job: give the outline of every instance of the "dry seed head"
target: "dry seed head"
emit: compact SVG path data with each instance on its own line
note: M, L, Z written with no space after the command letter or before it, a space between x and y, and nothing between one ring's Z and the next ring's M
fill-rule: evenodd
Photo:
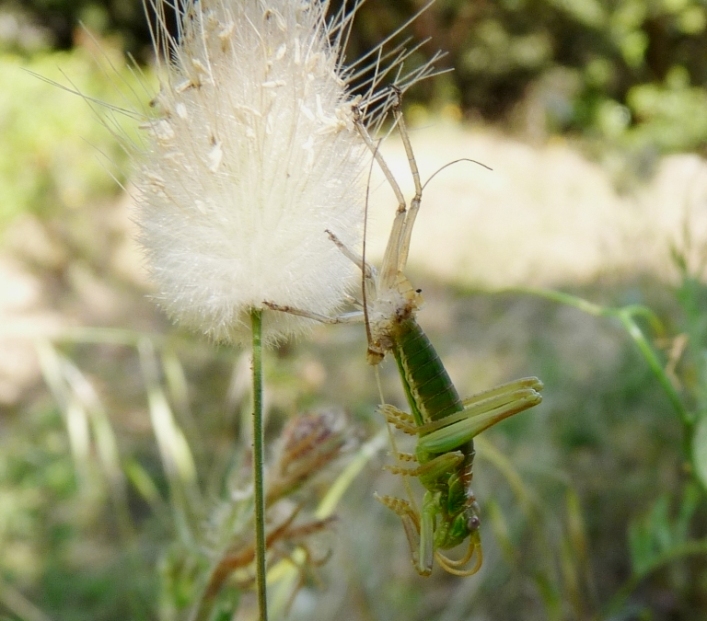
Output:
M336 410L324 410L319 412L300 415L291 419L281 434L275 458L268 472L268 484L267 501L268 505L297 490L305 483L323 471L344 452L354 444L351 437L351 430L346 427L344 414Z
M356 270L329 239L324 230L333 230L352 248L358 243L365 194L363 172L368 155L353 125L354 103L341 67L337 33L342 25L325 21L326 3L285 0L188 0L179 13L180 33L172 40L160 18L154 37L161 64L161 90L151 103L155 116L142 125L148 136L139 147L139 223L150 270L158 291L158 300L172 318L217 340L243 342L249 338L249 311L262 308L265 300L327 314L336 311ZM299 332L310 321L294 315L265 311L265 340L274 341Z

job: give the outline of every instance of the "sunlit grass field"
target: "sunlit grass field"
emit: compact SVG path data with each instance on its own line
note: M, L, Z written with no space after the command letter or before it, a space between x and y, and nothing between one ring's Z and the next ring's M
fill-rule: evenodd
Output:
M412 140L425 179L454 158L469 157L486 163L493 172L462 162L442 171L428 187L413 242L410 275L427 300L419 318L463 397L518 376L538 375L545 383L543 404L486 432L477 443L474 489L481 505L485 564L478 575L462 579L437 571L428 579L416 575L399 519L374 499L372 493L405 495L401 479L382 468L391 461L382 418L374 411L380 399L374 373L366 361L363 326L317 326L309 338L268 353L266 359L267 432L273 465L278 461L278 438L288 422L307 412L337 411L347 441L339 458L271 512L273 528L301 505L301 521L314 520L317 508L347 472L354 473L335 509L336 520L308 536L281 540L271 549L273 617L297 619L528 619L699 619L707 610L706 434L698 430L706 404L704 255L707 166L694 155L657 159L651 175L619 184L613 167L586 158L578 146L559 141L535 146L489 128L454 125L448 117L412 110ZM15 86L0 102L6 146L1 155L3 244L0 253L0 612L4 619L44 620L185 619L218 556L225 548L248 549L249 353L211 344L171 327L153 303L133 236L129 196L117 189L105 166L129 187L120 150L82 101L21 71L17 60L4 59L0 70ZM656 315L636 318L664 371L658 372L617 317L595 315L517 289L548 286L609 308L644 305ZM28 68L55 79L57 64L84 90L106 99L114 88L79 49L74 55L48 56ZM380 255L395 204L381 180L372 178L371 243L373 262ZM243 562L223 592L239 619L254 618L250 568ZM393 363L381 368L384 398L404 408L404 398ZM397 178L405 179L406 164L394 134L383 147Z

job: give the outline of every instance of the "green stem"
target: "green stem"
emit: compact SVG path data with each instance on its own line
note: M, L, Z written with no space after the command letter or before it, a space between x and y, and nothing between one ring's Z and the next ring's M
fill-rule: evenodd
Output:
M629 305L624 307L616 308L602 306L563 292L530 288L517 288L509 290L523 292L576 308L591 315L599 317L613 317L618 319L628 334L633 340L666 394L673 408L680 418L689 436L694 422L693 418L685 407L681 398L665 371L658 355L634 319L637 316L643 316L649 323L655 332L661 333L663 327L655 314L649 308L639 305Z
M251 316L253 339L253 359L252 363L253 379L253 474L255 513L255 539L256 543L255 554L257 591L260 621L267 621L266 559L264 481L263 473L264 463L263 410L262 328L262 310L252 309Z

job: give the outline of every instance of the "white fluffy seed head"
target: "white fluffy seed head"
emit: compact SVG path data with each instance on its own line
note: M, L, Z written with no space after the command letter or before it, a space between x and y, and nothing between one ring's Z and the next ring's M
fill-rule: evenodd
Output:
M340 51L332 43L331 28L323 15L326 5L285 0L188 0L179 17L182 25L177 42L159 25L155 40L163 42L161 90L152 103L156 115L142 126L148 136L138 151L138 220L159 302L174 320L220 341L243 342L250 337L250 311L263 308L264 300L329 315L340 305L356 269L324 232L331 229L348 247L357 247L365 197L364 167L369 156L353 124L353 102L340 67ZM271 342L295 334L312 321L286 313L265 311L264 339Z

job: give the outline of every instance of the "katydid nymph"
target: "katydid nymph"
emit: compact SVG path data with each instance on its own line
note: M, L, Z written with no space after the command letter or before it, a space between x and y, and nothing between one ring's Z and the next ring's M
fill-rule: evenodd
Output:
M332 232L328 232L333 242L363 270L361 311L331 318L306 311L265 303L272 309L304 315L330 324L365 320L368 345L367 356L369 364L378 365L389 351L395 358L411 413L407 413L385 403L379 409L389 423L406 433L417 437L415 455L396 453L397 462L417 462L409 467L398 465L388 468L393 472L408 477L416 477L426 490L419 510L413 500L378 495L377 499L401 518L415 568L421 575L430 575L435 558L442 568L452 574L464 576L475 574L482 565L479 508L471 486L475 436L500 421L540 403L542 382L534 377L520 379L462 400L435 350L415 318L422 301L420 290L414 288L404 274L415 219L419 210L423 188L400 105L400 97L396 92L392 111L405 149L415 187L415 194L408 205L398 184L374 142L361 122L356 120L357 129L394 192L399 203L380 269L378 273L365 261L365 224L362 256L345 247ZM441 552L462 545L468 539L466 550L457 560Z

